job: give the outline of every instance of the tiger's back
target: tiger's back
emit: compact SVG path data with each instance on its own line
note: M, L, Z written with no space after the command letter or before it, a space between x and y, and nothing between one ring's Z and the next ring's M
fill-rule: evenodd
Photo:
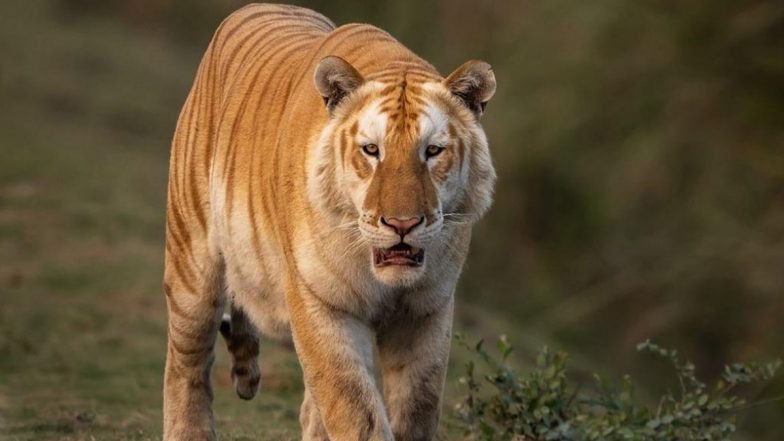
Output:
M275 149L270 144L276 137L269 133L281 119L287 96L280 96L283 89L291 91L295 74L300 72L310 45L334 29L334 24L323 16L307 9L282 5L253 4L239 10L227 18L217 30L201 62L192 88L180 114L171 149L167 229L171 232L185 237L166 237L177 241L192 242L203 241L217 233L217 228L226 220L214 214L221 210L232 211L234 199L233 191L241 185L229 185L247 178L249 162L245 157L255 153L268 154ZM257 130L259 120L265 123L265 132ZM218 186L229 193L221 196Z

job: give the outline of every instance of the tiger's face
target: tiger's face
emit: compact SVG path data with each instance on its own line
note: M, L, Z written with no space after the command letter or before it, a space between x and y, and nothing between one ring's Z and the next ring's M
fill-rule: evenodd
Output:
M364 79L345 61L336 57L327 57L316 70L316 84L330 111L330 121L321 134L311 169L316 178L308 181L319 184L318 198L329 203L325 208L340 218L340 227L360 233L353 241L357 253L365 255L374 276L383 283L393 286L411 284L425 274L429 259L438 259L443 251L449 248L450 233L476 220L490 205L495 177L484 133L478 119L495 88L495 80L489 66L482 62L468 62L445 80L411 69L392 68L390 73ZM324 189L329 189L326 199Z

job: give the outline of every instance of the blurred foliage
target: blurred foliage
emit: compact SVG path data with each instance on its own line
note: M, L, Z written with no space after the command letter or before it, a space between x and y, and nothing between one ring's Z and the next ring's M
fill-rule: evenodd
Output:
M380 0L292 1L322 12L339 24L360 20L381 26L446 73L469 58L482 58L494 65L499 87L484 119L500 178L494 208L478 226L460 287L457 326L488 336L508 331L522 355L531 355L546 342L567 349L575 373L631 371L640 379L640 399L655 401L653 390L665 383L658 366L621 356L647 336L689 353L710 378L721 375L724 360L781 357L784 340L784 76L784 3L777 0L602 0L588 3L576 0ZM104 320L128 320L119 313L133 311L150 321L142 358L156 379L163 352L145 349L162 343L163 304L154 292L159 291L167 152L175 121L200 57L218 23L244 0L12 0L0 2L0 154L0 281L5 307L0 312L0 367L9 366L14 394L49 383L22 373L52 365L52 354L84 352L83 363L97 363L89 350L62 342L69 333L110 329ZM784 404L778 403L744 415L738 435L757 440L778 440L784 431ZM760 396L784 390L784 380L779 376ZM34 338L20 331L26 322L35 322ZM112 358L115 379L125 363ZM49 381L62 386L60 377L49 375ZM95 307L94 298L112 299ZM43 312L40 304L60 305ZM31 396L29 410L41 403ZM139 334L128 345L141 345Z
M666 393L658 401L658 407L654 408L638 404L635 399L633 382L627 375L618 385L595 375L596 392L588 395L571 384L567 375L567 355L561 352L552 352L545 348L539 352L534 369L521 375L508 365L508 358L513 348L504 335L498 341L500 361L485 351L482 339L473 347L460 335L457 340L484 365L478 370L491 372L479 375L473 359L466 364L466 375L459 380L468 388L468 394L455 409L469 439L489 441L652 441L656 440L703 441L729 441L736 430L735 421L736 414L759 403L748 403L735 392L739 386L770 381L781 366L781 361L758 365L736 363L725 367L720 380L711 389L697 377L695 364L680 359L676 351L663 348L647 341L637 346L638 351L644 351L669 361L680 385L680 393Z

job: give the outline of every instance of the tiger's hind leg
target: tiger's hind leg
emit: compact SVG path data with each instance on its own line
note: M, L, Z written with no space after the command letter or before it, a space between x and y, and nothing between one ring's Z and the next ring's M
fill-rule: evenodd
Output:
M211 441L217 439L212 408L213 393L210 381L210 372L214 357L213 349L224 305L224 296L222 288L222 265L213 262L204 255L199 255L196 246L190 254L176 252L172 242L167 240L166 265L164 277L164 287L168 309L168 343L164 382L164 441Z
M230 314L224 315L220 327L220 331L226 342L232 358L231 378L236 391L239 397L245 400L251 400L259 390L260 382L260 371L258 362L259 348L258 332L241 308L232 303Z

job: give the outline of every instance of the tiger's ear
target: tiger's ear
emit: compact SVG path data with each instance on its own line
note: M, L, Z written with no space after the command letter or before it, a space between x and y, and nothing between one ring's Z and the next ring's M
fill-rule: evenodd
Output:
M337 105L348 95L363 84L364 80L360 73L349 63L340 57L334 56L326 56L318 65L315 70L314 78L315 84L317 90L323 98L328 109L331 113Z
M491 99L495 92L496 88L496 81L492 68L488 63L478 60L470 60L459 67L444 80L444 85L468 107L475 115L480 116L484 111L487 102Z

